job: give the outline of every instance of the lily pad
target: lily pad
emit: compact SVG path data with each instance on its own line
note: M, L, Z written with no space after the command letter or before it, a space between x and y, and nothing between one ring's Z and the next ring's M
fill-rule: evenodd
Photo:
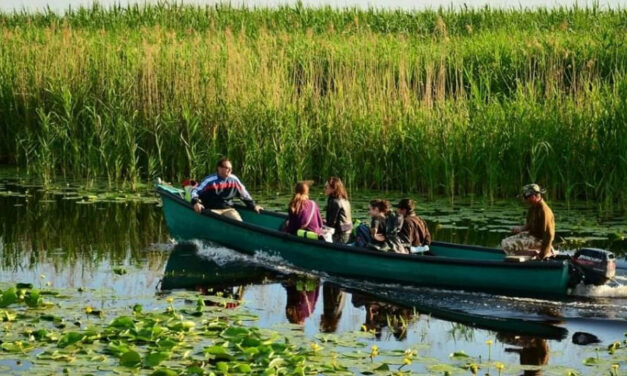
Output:
M131 368L136 368L140 366L142 360L140 354L135 351L131 350L126 352L120 357L120 365Z

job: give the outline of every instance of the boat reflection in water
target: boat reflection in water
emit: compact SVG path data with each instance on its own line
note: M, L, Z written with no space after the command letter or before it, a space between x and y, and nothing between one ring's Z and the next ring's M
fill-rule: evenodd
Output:
M545 321L538 321L470 314L459 310L444 309L439 307L423 305L397 294L384 294L385 286L376 291L364 290L363 284L321 280L315 277L292 274L288 275L269 270L243 258L214 261L215 255L201 253L195 243L182 243L175 246L168 261L161 286L161 290L182 289L194 290L206 294L219 294L241 302L249 286L249 291L264 289L257 299L270 311L277 311L276 302L285 299L285 318L287 322L302 326L319 316L319 331L325 333L359 329L361 327L374 332L377 339L386 340L381 334L387 330L395 340L402 341L408 337L408 329L424 315L465 327L489 330L496 333L496 340L505 345L505 353L518 353L521 365L530 366L524 375L541 375L541 371L531 366L541 366L549 363L549 340L564 340L567 336L568 330L558 325L562 320L559 312L537 312L544 317L550 317ZM348 309L351 316L341 319ZM363 312L362 320L354 317ZM318 304L320 293L323 305ZM281 320L274 315L271 321ZM285 296L280 296L280 291L285 291ZM234 303L234 307L241 303Z
M257 267L250 263L233 261L221 265L209 258L198 255L199 247L193 243L178 243L174 247L166 265L166 269L160 286L162 290L182 289L193 290L205 295L218 295L232 300L226 304L226 308L236 308L242 300L247 285L268 283L271 274L267 270ZM205 299L205 305L216 305L216 303Z

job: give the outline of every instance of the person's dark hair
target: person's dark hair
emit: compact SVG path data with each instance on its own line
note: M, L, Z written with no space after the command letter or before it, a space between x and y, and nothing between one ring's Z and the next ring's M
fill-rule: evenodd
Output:
M348 199L348 195L343 183L340 178L336 177L330 177L327 181L327 183L332 190L330 194L331 197L335 198Z
M296 184L293 197L289 204L289 209L290 213L295 214L299 213L301 211L304 204L309 198L309 186L304 182L300 182Z
M413 214L415 209L415 201L411 199L407 198L403 198L405 199L401 199L396 207L400 209L404 209L406 210L408 214Z
M385 200L377 199L370 201L370 206L374 208L377 208L380 212L385 213L389 212L390 205L389 201Z
M226 157L223 157L219 159L216 165L216 169L217 167L221 167L224 163L229 162L231 161Z

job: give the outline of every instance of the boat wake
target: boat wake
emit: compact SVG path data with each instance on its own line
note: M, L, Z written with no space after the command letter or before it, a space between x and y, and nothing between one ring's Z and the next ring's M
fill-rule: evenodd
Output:
M198 249L197 253L200 257L210 259L220 266L235 262L246 263L257 266L260 266L282 274L290 274L294 273L305 274L312 274L303 271L293 266L277 254L270 254L260 250L255 252L253 256L247 255L225 247L198 240L192 241Z
M216 263L217 265L222 266L235 262L251 262L250 258L245 255L228 248L220 246L208 244L202 241L196 240L191 241L198 248L197 254L202 258L208 259Z
M582 285L584 284L577 285L573 293L574 295L584 297L607 298L627 298L627 277L621 276L616 276L613 280L602 286L588 285Z

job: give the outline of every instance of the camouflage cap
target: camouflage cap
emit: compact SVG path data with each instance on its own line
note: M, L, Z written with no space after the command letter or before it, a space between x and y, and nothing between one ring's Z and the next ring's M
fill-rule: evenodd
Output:
M521 190L520 196L524 198L527 198L533 195L538 194L545 194L546 190L541 188L538 184L528 184L524 186L523 186Z

